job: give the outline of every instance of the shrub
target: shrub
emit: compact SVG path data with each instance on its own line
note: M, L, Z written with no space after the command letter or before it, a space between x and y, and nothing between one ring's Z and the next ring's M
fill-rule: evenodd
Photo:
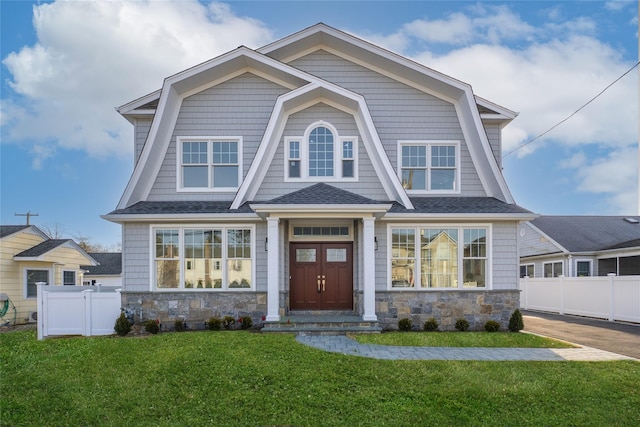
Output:
M177 319L174 323L174 328L176 332L184 332L186 329L186 323L185 321L181 319Z
M500 326L499 322L492 320L490 320L486 322L484 327L487 332L495 332L499 331L500 327Z
M510 318L508 326L509 331L514 332L518 332L524 328L524 324L523 320L522 315L519 309L516 309Z
M458 320L457 318L455 325L455 329L459 331L467 331L469 327L470 326L468 321L464 318L459 318Z
M234 317L230 316L225 316L223 320L223 324L224 328L228 330L232 328L236 321Z
M241 329L245 330L251 328L251 327L253 324L252 318L249 316L244 316L239 319Z
M153 320L148 320L144 322L144 328L146 332L153 334L157 334L160 330L160 324L159 320L155 319L151 319Z
M407 318L403 318L398 321L398 327L400 331L410 331L412 328L412 323L411 319Z
M207 326L209 330L220 330L222 326L222 319L221 319L217 317L210 317L207 323Z
M428 332L437 331L439 325L437 321L434 317L430 317L424 324L424 330Z
M132 328L132 324L128 319L123 310L120 315L116 320L114 327L115 332L120 336L124 336L128 334Z

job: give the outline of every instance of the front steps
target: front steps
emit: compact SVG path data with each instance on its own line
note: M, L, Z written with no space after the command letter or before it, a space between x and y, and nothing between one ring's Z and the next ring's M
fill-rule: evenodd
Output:
M261 331L271 333L295 333L299 335L345 335L348 333L380 333L382 330L377 321L364 321L360 315L357 315L350 311L297 311L291 312L287 316L283 316L279 322L265 322Z

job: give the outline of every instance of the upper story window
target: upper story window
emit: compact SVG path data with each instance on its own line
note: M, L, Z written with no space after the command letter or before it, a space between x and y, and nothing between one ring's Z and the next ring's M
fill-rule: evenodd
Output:
M304 136L298 137L285 137L285 180L326 181L334 180L339 181L357 181L357 137L341 137L331 124L321 121L313 124L307 128Z
M242 140L238 137L210 138L199 137L195 138L179 137L177 141L178 149L178 177L177 181L178 191L236 191L240 184L242 177Z
M399 159L398 163L399 174L403 187L410 193L427 193L438 192L443 193L460 192L459 142L455 141L399 141L398 146Z

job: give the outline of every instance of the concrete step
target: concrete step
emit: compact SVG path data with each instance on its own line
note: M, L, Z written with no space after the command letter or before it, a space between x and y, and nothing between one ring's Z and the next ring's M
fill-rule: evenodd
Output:
M283 317L279 322L266 322L261 330L262 332L275 333L295 333L301 335L344 335L348 333L380 333L382 329L377 321L364 321L361 316L343 312L328 314L324 311L317 315L306 313L303 314L299 313Z

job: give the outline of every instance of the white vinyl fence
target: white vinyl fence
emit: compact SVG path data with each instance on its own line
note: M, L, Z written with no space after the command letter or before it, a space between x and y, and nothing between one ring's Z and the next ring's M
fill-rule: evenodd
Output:
M48 336L75 335L91 336L96 335L109 335L114 333L115 321L120 314L121 296L119 287L95 286L56 286L38 285L37 300L38 324L37 328L39 341Z
M617 276L613 275L605 277L584 277L524 278L520 279L520 308L606 319L610 321L623 321L640 323L640 276Z

